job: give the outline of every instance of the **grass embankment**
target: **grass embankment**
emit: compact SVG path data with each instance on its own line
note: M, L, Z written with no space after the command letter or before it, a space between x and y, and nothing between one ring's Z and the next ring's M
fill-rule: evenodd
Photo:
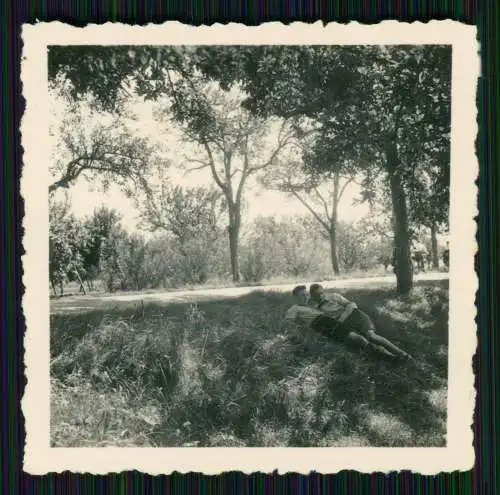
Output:
M446 429L448 281L418 283L410 297L400 297L390 288L343 291L374 319L380 333L415 356L420 365L398 364L374 359L317 335L306 342L283 324L282 317L291 300L285 294L257 292L235 299L187 303L136 305L124 304L113 309L51 315L52 442L54 446L339 446L444 446Z

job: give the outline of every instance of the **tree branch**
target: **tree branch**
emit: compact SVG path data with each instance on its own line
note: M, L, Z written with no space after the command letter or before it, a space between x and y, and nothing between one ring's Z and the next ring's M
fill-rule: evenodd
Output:
M241 173L245 172L243 170L239 168L235 168L231 173L231 179L235 177L237 173Z
M171 78L169 69L167 67L165 71L166 72L167 80L170 87L171 92L176 104L179 104L179 101L177 93L175 89L175 87Z
M327 202L323 197L319 191L318 188L314 187L313 190L321 202L324 208L324 209L328 222L331 222L331 219Z
M185 156L184 158L187 162L192 163L197 163L201 164L200 166L187 169L184 174L185 175L194 171L201 170L205 168L209 168L210 167L210 163L199 159L190 158Z
M330 232L330 228L329 226L315 211L296 191L291 191L292 195L300 201L308 210L314 217L323 227L328 233Z
M287 134L283 139L282 135L284 130L286 126L286 121L283 121L278 136L278 143L275 149L268 160L264 163L259 165L252 166L250 169L252 173L265 168L272 164L275 159L279 153L290 141L292 137L292 134Z
M209 165L208 164L204 164L197 167L187 168L183 175L186 176L186 175L195 171L198 171L209 167Z
M243 158L244 163L243 164L243 168L241 178L237 188L236 199L236 203L239 205L241 201L243 190L244 185L249 175L254 171L250 165L248 157L248 151L249 133L247 132L244 139ZM247 122L247 126L250 121L250 115L248 115Z
M242 196L243 190L244 185L249 175L248 173L243 172L237 189L236 200L236 204L240 204Z
M352 178L349 179L348 178L341 188L337 196L337 202L340 201L340 200L342 196L345 191L346 187L352 182L354 182L354 179Z
M61 178L49 185L49 193L53 192L59 188L68 188L72 182L76 180L81 173L85 170L89 169L88 166L83 166L77 169L73 172L69 172L75 165L86 159L86 157L79 157L69 162L66 168L66 172Z
M216 169L214 160L212 152L209 145L208 144L204 139L202 143L206 151L209 158L209 164L211 171L213 177L216 183L225 194L227 194L227 186L223 183L218 174Z

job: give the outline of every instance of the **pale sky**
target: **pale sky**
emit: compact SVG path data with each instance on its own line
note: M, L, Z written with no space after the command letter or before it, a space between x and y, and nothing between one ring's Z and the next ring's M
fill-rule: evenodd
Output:
M134 231L137 227L137 212L132 199L127 198L118 188L113 186L107 194L92 189L86 181L80 180L76 185L70 188L68 192L72 203L72 208L76 216L81 218L92 213L95 208L102 205L118 210L123 216L122 224L127 230ZM246 196L248 207L244 220L245 224L258 216L275 216L280 217L298 214L305 215L309 213L299 201L293 198L288 198L285 194L249 187ZM368 213L368 207L364 205L351 206L360 189L355 184L347 187L339 207L339 221L355 221L360 219ZM192 177L199 179L198 184L206 183L202 174L193 172ZM178 182L186 182L180 177Z
M135 207L133 200L126 197L119 188L113 186L105 194L81 178L66 191L58 191L55 198L62 197L67 192L72 204L73 211L77 217L81 218L92 213L95 208L103 205L118 210L122 215L122 225L129 231L136 230L138 212ZM196 156L197 151L190 145L180 141L181 134L179 130L158 121L154 113L155 103L138 101L129 106L137 117L126 124L135 134L151 139L167 149L163 154L175 164L185 155ZM311 215L298 200L280 192L265 190L256 181L254 177L247 182L245 197L247 207L243 223L247 223L258 216L275 216L280 217L298 214ZM348 222L358 220L369 213L368 205L352 205L353 201L359 194L359 187L351 183L346 189L338 209L339 220ZM185 175L184 170L177 171L174 167L168 174L172 183L189 186L215 185L209 170L195 171ZM54 98L51 102L52 110L52 124L59 122L64 111L64 106ZM53 146L57 141L57 136L54 136Z

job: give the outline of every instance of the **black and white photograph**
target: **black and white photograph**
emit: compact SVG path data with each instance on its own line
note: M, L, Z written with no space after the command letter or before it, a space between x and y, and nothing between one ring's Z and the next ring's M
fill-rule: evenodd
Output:
M36 408L30 376L37 375L47 393L44 404L26 420L47 451L88 452L134 452L135 459L167 449L171 455L210 457L207 447L235 458L248 452L289 452L302 447L301 466L319 447L327 460L349 449L362 453L376 446L380 452L441 453L443 460L456 445L451 429L472 423L473 386L472 363L476 334L474 319L475 185L477 165L474 153L476 60L464 65L456 46L433 28L424 43L388 38L335 41L259 41L250 34L209 42L207 31L198 44L195 35L168 42L143 39L129 27L118 40L98 38L109 26L100 26L93 34L67 27L74 41L47 35L41 59L33 63L45 85L38 100L29 98L30 70L23 71L28 110L23 135L25 158L26 243L25 275L34 274L24 299L38 307L27 320L27 357L37 355L43 365L29 374L24 406ZM461 126L472 133L453 140L457 115L472 119ZM455 114L455 89L462 87L462 113ZM456 85L456 73L467 68L473 73ZM470 426L462 431L472 450ZM464 408L451 407L454 393ZM33 424L47 422L44 433ZM312 32L325 29L318 25L306 27ZM281 36L294 26L280 26ZM356 454L348 461L356 467Z

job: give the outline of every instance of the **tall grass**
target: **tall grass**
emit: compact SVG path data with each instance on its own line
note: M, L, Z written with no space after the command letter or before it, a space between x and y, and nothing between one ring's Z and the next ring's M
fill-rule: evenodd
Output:
M53 446L187 446L345 446L350 445L439 446L445 443L447 372L447 281L418 284L410 297L399 297L389 289L352 291L345 294L354 300L373 317L381 333L414 354L420 365L410 366L378 360L314 334L303 335L300 330L283 325L283 313L291 302L285 294L257 291L238 299L145 306L142 311L127 306L105 314L102 310L74 314L58 313L51 318L52 442Z

